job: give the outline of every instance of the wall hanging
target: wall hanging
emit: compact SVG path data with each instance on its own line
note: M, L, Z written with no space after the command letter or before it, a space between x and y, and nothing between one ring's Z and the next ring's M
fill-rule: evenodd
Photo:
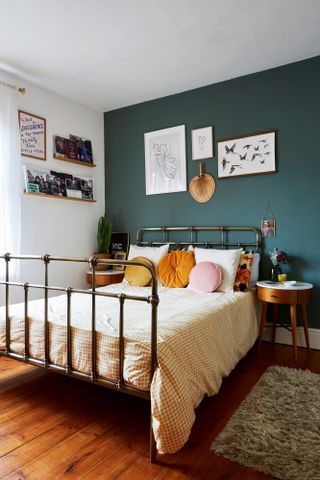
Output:
M69 135L69 138L62 137L57 135L53 136L53 150L55 159L62 160L87 166L92 167L96 166L93 162L92 145L91 141L87 139L84 139L74 135Z
M191 133L192 139L192 160L197 160L211 158L213 155L213 126L203 127L204 128L193 129Z
M39 169L29 165L24 165L25 192L30 194L65 198L78 200L95 201L94 196L94 182L92 178L81 177L51 170Z
M20 135L21 155L41 160L46 160L46 120L43 118L36 115L19 110L18 112L19 122Z
M186 191L186 152L185 129L185 125L144 133L145 153L145 167L146 195Z
M192 178L189 184L189 190L190 194L194 200L200 203L204 203L208 201L214 193L215 189L215 181L212 175L203 172L203 164L201 163L199 167L199 175Z
M270 132L259 133L248 136L243 136L230 138L218 141L218 178L227 178L239 176L272 173L276 171L275 160L275 131L268 131Z
M276 220L272 211L271 206L269 201L268 201L264 216L262 220L261 221L261 233L262 237L275 237L276 235ZM270 215L269 217L269 213L270 211Z

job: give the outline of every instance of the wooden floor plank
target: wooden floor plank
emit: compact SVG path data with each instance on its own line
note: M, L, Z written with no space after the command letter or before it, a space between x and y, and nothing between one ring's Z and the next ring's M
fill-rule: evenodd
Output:
M237 464L214 454L210 449L211 443L267 368L271 365L284 365L293 368L307 368L320 374L320 351L307 352L304 348L298 348L298 363L294 362L291 346L263 343L260 354L255 346L223 383L218 395L204 399L196 411L196 419L189 440L183 449L173 455L159 455L157 464L150 464L148 454L148 431L149 403L143 400L124 395L58 375L5 358L0 357L0 454L0 478L8 480L51 480L64 478L82 480L100 479L139 480L171 480L200 479L260 480L272 478L257 471Z

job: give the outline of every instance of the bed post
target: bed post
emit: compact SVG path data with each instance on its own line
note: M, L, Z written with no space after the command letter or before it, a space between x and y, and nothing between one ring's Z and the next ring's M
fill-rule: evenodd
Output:
M157 280L156 273L152 271L152 294L150 300L152 310L151 329L151 363L150 382L152 382L153 376L157 367L157 313L158 309L159 299L157 291ZM150 462L155 464L156 460L156 456L157 452L156 443L153 430L152 421L152 413L151 411L150 420ZM151 389L151 383L150 386Z
M47 254L45 254L42 259L43 259L45 272L44 273L45 286L44 297L44 320L45 326L44 324L45 345L45 355L44 366L48 368L49 362L49 335L48 312L48 267L50 260L50 256Z
M6 280L5 295L5 306L6 328L6 347L5 354L8 354L10 351L10 328L9 307L9 262L11 257L10 253L5 253L4 257L6 264L6 272L5 276Z

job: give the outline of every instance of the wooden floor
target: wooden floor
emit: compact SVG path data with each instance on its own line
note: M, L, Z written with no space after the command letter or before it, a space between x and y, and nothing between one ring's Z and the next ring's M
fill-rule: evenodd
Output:
M218 396L205 398L196 412L196 421L187 445L177 454L161 456L157 464L150 465L148 455L148 440L149 406L148 402L49 372L1 357L0 362L0 478L9 480L28 479L36 480L67 479L111 479L132 480L211 479L254 480L270 478L252 469L241 466L216 455L209 450L210 444L268 366L273 364L304 368L320 373L320 351L312 351L308 354L305 349L299 349L298 365L294 365L291 347L264 343L259 355L255 346L224 382Z

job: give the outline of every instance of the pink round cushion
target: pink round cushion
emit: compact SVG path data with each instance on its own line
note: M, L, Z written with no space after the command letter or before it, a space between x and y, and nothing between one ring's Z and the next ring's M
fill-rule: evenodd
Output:
M212 262L204 261L206 262L200 262L191 270L189 278L189 288L196 291L205 292L209 293L214 291L218 288L221 283L222 279L222 274L219 266Z

